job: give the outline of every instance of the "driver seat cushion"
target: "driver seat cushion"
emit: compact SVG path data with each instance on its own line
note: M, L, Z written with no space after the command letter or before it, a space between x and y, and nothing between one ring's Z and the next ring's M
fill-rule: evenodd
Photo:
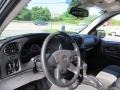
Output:
M96 77L103 85L104 88L107 89L116 82L120 75L120 67L115 65L111 65L105 68L100 72L98 74Z

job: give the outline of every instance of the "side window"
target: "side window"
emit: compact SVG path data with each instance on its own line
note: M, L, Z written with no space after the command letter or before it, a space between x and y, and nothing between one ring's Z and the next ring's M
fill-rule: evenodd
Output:
M120 14L118 15L117 15L113 17L107 21L98 28L97 27L98 32L97 30L97 36L105 38L108 38L112 40L114 38L118 38L119 37L120 39Z

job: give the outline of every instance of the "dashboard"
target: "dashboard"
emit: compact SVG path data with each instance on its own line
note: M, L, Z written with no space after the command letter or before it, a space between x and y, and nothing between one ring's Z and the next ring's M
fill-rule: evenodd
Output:
M43 43L45 39L49 34L47 33L42 33L38 34L29 34L20 36L16 36L11 38L5 39L0 41L0 79L1 77L0 81L4 82L3 81L5 80L6 82L6 78L9 78L9 80L13 79L13 77L18 77L19 75L23 75L24 79L29 77L29 78L32 77L33 73L32 72L31 76L25 74L25 73L33 70L34 64L31 60L31 58L36 57L34 56L40 55L41 50L42 46ZM85 54L83 53L85 53L91 49L93 49L99 42L99 40L94 36L85 35L81 35L75 34L77 35L70 35L76 42L79 48L81 53L81 58L83 54L84 56ZM65 49L72 49L71 45L69 45L69 42L65 42L68 40L66 40L64 43L64 38L58 39L59 38L54 38L49 44L47 48L46 53L50 55L52 53L57 50L64 48ZM43 73L41 64L40 62L39 68L39 72L42 75L40 76L38 76L39 74L32 80L35 80L39 78L39 79L43 76L44 78L44 73ZM18 87L20 86L25 83L22 83L17 86ZM27 79L26 82L27 84L29 80ZM68 46L63 45L66 43L67 45ZM0 82L0 88L2 84ZM1 87L0 90L2 90Z

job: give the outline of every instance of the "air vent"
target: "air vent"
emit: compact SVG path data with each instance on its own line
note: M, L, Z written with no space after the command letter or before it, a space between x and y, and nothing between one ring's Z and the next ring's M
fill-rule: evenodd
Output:
M14 43L9 43L6 47L5 45L4 52L4 53L8 55L17 54L19 52L19 48L17 42L12 42Z

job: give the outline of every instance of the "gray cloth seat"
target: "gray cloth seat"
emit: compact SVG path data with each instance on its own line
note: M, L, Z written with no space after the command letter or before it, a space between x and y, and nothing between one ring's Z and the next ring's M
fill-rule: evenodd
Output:
M105 68L97 74L96 78L101 82L104 88L104 90L106 90L117 81L120 76L120 67L115 65L111 65ZM99 90L91 86L83 84L79 85L75 90ZM52 90L70 90L67 88L60 88L54 85L49 89ZM110 90L120 90L118 89L120 88L116 89L118 87L114 86L116 87L113 87L113 89L111 88ZM116 83L119 85L120 85L120 84Z
M103 85L104 88L107 89L115 82L116 82L120 75L120 67L115 65L111 65L105 68L100 72L98 74L96 77Z
M116 82L114 84L110 89L111 90L120 90L120 78L118 78Z

